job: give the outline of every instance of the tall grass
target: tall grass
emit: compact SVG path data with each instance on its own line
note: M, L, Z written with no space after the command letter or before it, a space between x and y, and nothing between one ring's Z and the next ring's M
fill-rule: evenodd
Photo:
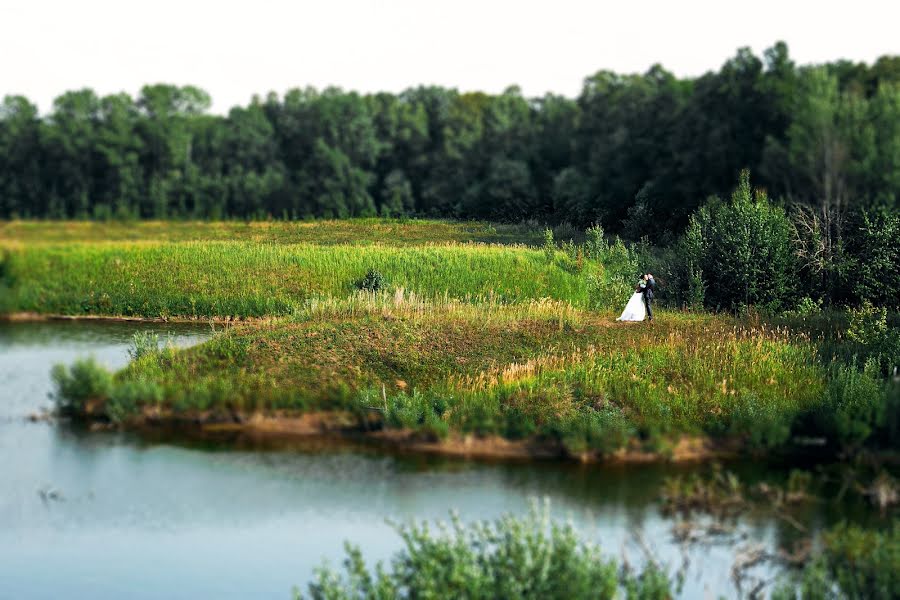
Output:
M546 297L585 307L590 301L582 273L574 272L555 262L548 262L540 251L519 247L455 245L413 247L281 245L234 242L190 242L170 244L131 243L40 245L19 247L9 252L4 264L4 279L14 281L7 304L16 310L46 313L200 317L215 316L255 317L290 314L303 308L309 299L349 296L369 269L377 269L392 289L404 288L426 298L491 299L502 302L519 302Z

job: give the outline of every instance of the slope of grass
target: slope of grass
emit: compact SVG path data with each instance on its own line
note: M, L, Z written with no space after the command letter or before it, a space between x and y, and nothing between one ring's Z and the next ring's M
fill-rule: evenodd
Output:
M150 353L116 375L109 388L82 398L106 404L105 415L124 418L151 411L190 416L205 411L241 414L345 410L363 420L375 407L385 426L421 430L439 438L450 433L496 434L509 439L534 438L564 445L570 452L611 452L637 439L653 447L685 433L746 439L756 436L763 443L782 443L794 418L821 399L825 376L810 345L790 343L781 332L737 328L728 320L703 316L664 314L652 328L612 323L611 316L579 311L564 304L549 302L477 305L448 301L437 305L398 295L325 302L290 318L235 326L194 349Z

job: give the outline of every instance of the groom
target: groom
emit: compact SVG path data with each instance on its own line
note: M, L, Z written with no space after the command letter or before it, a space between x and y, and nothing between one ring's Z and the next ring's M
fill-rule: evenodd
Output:
M652 274L646 273L643 278L645 284L642 288L643 301L645 306L649 321L653 321L652 301L654 297L654 292L656 285L655 279Z

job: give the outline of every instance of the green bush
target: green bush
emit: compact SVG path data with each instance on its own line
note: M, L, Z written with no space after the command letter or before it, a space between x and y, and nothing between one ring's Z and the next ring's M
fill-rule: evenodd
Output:
M876 305L900 308L900 245L900 211L879 210L870 212L862 211L850 215L848 226L845 228L846 252L850 264L845 270L846 286L856 302L871 302Z
M55 365L50 373L56 387L55 398L59 409L65 412L79 412L83 410L88 400L106 400L109 396L113 385L112 374L92 357L84 359L79 359L70 368L63 365Z
M752 393L743 393L732 414L731 433L745 437L750 448L760 450L777 448L787 442L790 436L794 415L786 414L785 410L761 401L757 395Z
M378 271L374 269L369 269L364 277L357 282L356 286L358 289L372 292L378 292L386 288L386 281L383 275Z
M556 248L553 231L552 229L546 228L544 231L544 239L542 249L548 262L552 262L556 254Z
M663 600L673 595L666 575L652 566L636 574L618 570L615 561L603 557L598 547L581 541L572 525L553 523L546 507L542 510L535 506L527 517L503 516L494 521L463 525L455 515L449 524L439 524L435 532L427 523L396 526L404 547L394 556L389 569L379 562L373 571L366 566L360 550L348 544L343 575L327 567L319 568L315 581L308 585L309 596L315 599L466 598L470 600L502 598L567 599L613 599L625 590L629 599Z
M577 413L560 424L560 435L564 446L569 453L576 454L592 450L598 451L602 454L608 454L623 447L636 433L635 428L620 411L607 408L599 410L588 409Z
M150 332L138 332L133 335L132 344L128 351L128 354L131 360L136 361L140 359L144 356L157 353L160 349L160 338L158 334Z
M124 381L114 386L105 407L106 414L113 422L120 423L139 413L141 406L161 403L165 397L162 387L155 382L143 380Z
M823 303L823 299L814 300L808 296L804 296L795 306L789 308L784 312L784 316L790 318L796 318L804 320L814 317L822 313Z
M862 446L883 421L885 404L885 392L884 385L873 371L870 362L870 368L861 370L852 366L844 366L836 367L830 378L826 389L824 401L818 409L820 431L828 437L829 441L845 450L854 450Z
M605 233L603 229L598 223L586 230L585 237L585 253L587 257L596 260L600 260L601 256L608 246L605 237Z
M823 536L824 552L831 577L836 582L844 597L853 599L886 600L900 597L900 524L896 520L893 527L884 531L863 529L859 527L845 524L836 527Z
M888 374L900 365L900 329L892 327L888 324L886 307L876 308L867 300L860 309L850 309L850 322L847 332L847 337L852 343L851 348L860 360L873 361L883 374Z
M440 439L447 437L449 433L449 424L442 419L447 406L446 400L439 395L425 395L413 390L412 393L401 392L388 398L385 414L385 424L389 427L412 429L417 430ZM366 398L365 403L372 402ZM368 398L373 396L369 393Z
M681 265L678 271L682 279L675 284L682 290L681 295L685 303L693 303L702 296L707 307L735 310L741 306L756 305L776 310L785 304L793 291L792 279L794 271L790 222L783 209L772 205L763 191L751 192L749 172L745 170L741 174L739 183L729 203L714 200L697 211L691 218L689 226L681 241Z
M587 278L588 291L593 307L601 309L622 308L635 289L641 269L638 251L626 245L621 239L617 238L612 244L608 244L600 237L592 239L589 231L586 253L599 263L596 271Z

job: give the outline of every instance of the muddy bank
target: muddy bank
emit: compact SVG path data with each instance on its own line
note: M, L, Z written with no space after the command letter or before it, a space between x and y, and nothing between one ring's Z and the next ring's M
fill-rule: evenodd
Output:
M691 463L733 458L740 453L739 443L719 442L699 436L685 436L675 440L663 451L647 451L636 442L613 453L605 455L595 451L571 453L558 441L534 437L512 441L497 435L452 434L442 439L409 429L388 429L383 427L380 417L374 414L362 420L351 412L327 411L301 414L281 412L266 413L208 412L188 414L176 414L154 408L145 410L141 415L119 424L111 423L102 412L102 405L89 403L79 418L88 422L91 429L124 429L153 436L162 433L187 436L244 436L260 441L272 442L322 438L373 445L404 452L465 458L511 460L562 460L586 463L627 464L668 462L675 463Z

